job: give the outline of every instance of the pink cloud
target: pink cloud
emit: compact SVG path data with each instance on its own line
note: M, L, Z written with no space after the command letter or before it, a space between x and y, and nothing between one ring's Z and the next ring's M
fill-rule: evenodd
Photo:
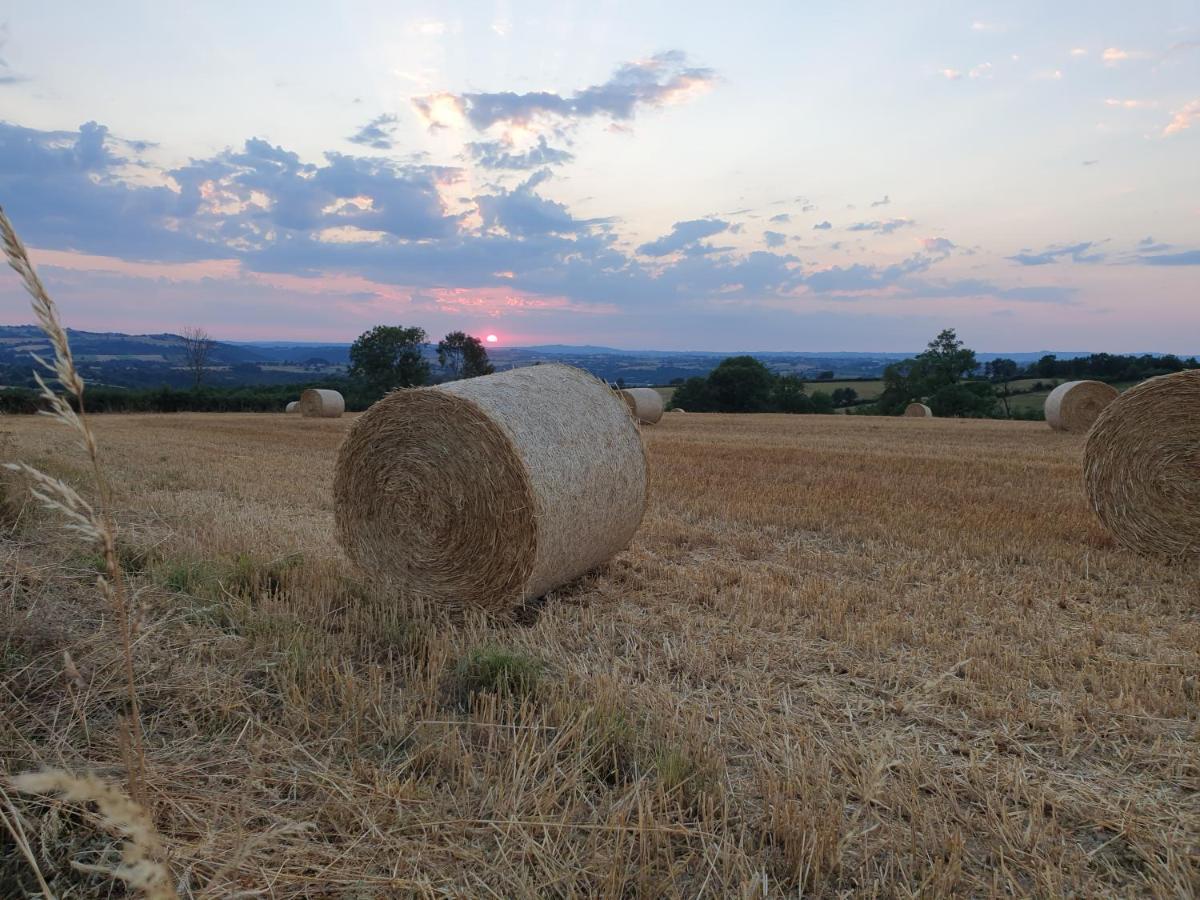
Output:
M1164 137L1179 133L1188 129L1193 125L1200 121L1200 99L1195 99L1186 104L1181 108L1173 113L1172 119L1165 128L1163 132Z

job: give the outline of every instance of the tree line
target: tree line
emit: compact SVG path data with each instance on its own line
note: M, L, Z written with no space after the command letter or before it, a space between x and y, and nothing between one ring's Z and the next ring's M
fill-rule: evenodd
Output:
M725 359L705 377L690 377L677 387L668 405L669 409L677 408L695 412L774 412L804 414L833 413L835 406L834 395L820 391L807 395L803 379L791 374L776 374L754 356L743 355ZM853 389L844 389L838 398L846 406L857 397Z

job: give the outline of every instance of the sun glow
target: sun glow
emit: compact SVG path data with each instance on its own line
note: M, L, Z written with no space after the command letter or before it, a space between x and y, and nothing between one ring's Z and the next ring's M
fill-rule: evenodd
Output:
M498 337L494 334L488 334L484 340L488 343L493 344L498 342Z

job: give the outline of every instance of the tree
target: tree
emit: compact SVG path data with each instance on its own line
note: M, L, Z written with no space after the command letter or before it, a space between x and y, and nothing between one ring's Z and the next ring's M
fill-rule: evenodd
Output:
M910 401L926 399L936 415L989 415L994 405L994 391L988 382L972 382L969 391L948 390L961 384L977 370L978 364L973 350L965 347L953 329L944 329L927 345L927 349L915 357L886 367L884 374L884 389L876 406L882 414L899 414ZM940 391L945 409L955 411L943 413L934 407L933 399Z
M678 408L694 412L713 411L714 407L708 381L705 377L694 376L686 379L674 392L668 405L670 409Z
M1010 383L1020 373L1020 367L1016 361L1006 358L996 358L987 364L986 370L991 382L1001 384L1001 392L1000 397L1004 407L1006 418L1011 418L1011 412L1008 401L1011 394Z
M726 358L708 375L708 384L718 411L737 412L763 411L769 407L774 377L763 363L750 355Z
M799 377L792 375L781 375L776 378L771 390L770 408L775 411L787 413L807 413L812 411L812 405L809 397L804 392L804 383Z
M450 380L475 377L494 373L494 368L490 362L485 348L480 340L461 331L448 333L437 345L438 363L448 375Z
M927 345L927 349L916 358L919 363L923 363L929 379L935 388L957 383L973 373L978 367L974 351L965 347L962 341L958 339L954 329L944 329Z
M206 330L197 326L190 326L183 329L180 336L183 346L183 350L186 368L191 372L193 380L193 388L197 389L201 386L215 343Z
M831 399L835 407L847 407L852 405L857 401L858 397L857 391L853 388L845 387L837 388L832 392Z
M430 368L423 355L423 348L426 342L426 332L418 327L388 326L380 325L360 335L351 346L349 376L366 382L376 393L384 393L393 389L425 384L429 380Z

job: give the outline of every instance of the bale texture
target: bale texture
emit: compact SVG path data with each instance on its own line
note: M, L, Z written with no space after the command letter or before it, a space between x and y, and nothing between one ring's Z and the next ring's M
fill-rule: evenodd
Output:
M906 417L923 417L928 418L933 417L933 413L928 405L921 403L913 402L906 407L903 415Z
M661 420L664 408L662 397L657 391L651 388L632 388L624 389L619 392L629 410L639 422L646 424L656 424Z
M626 547L640 523L646 502L646 463L638 428L613 391L584 371L552 363L425 388L395 391L374 405L354 423L338 454L334 483L336 533L349 558L367 572L388 577L404 589L449 607L472 606L500 612L542 595L601 564Z
M334 418L339 417L344 413L345 407L344 399L340 392L329 389L306 389L301 395L299 402L299 412L306 417L321 417Z
M1200 556L1200 369L1152 378L1124 392L1103 410L1088 435L1084 453L1085 486L1093 510L1121 544L1138 552L1179 559Z
M1046 422L1055 430L1086 434L1101 413L1120 394L1116 389L1104 383L1090 380L1080 380L1061 384L1052 390L1044 404Z
M299 406L299 401L291 401L286 404L285 411L287 413L293 413L297 411Z

